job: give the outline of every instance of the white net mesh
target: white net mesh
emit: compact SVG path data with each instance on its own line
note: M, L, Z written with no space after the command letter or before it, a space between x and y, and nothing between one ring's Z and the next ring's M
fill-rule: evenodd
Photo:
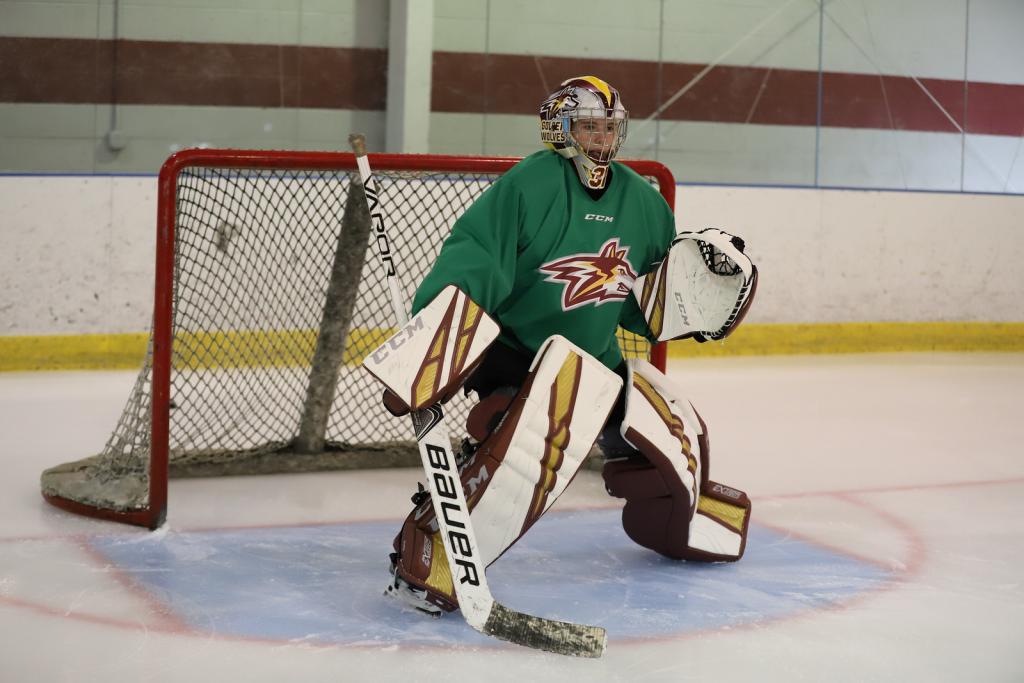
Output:
M365 223L365 203L354 171L245 170L188 166L179 173L176 188L169 438L171 475L305 470L331 467L380 466L417 463L409 419L395 419L381 407L379 386L359 366L359 361L389 335L394 325L386 284L374 259L368 257L366 230L346 243L341 226ZM456 218L499 176L492 173L375 171L407 300L433 263ZM146 506L151 439L152 343L147 358L115 430L100 455L47 470L43 477L43 493L87 505L122 509ZM295 445L316 374L310 367L327 318L340 325L346 340L322 435L322 452L297 454ZM463 425L470 400L459 396L448 405L451 426ZM647 342L623 332L619 337L627 355L648 354ZM346 280L335 288L348 303L328 299L333 267Z

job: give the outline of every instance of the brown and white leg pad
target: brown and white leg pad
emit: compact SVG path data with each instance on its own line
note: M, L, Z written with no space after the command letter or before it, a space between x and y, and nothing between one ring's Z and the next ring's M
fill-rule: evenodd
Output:
M614 405L622 383L620 377L584 351L558 335L548 339L537 354L526 379L497 429L483 442L463 468L461 476L479 549L485 565L494 561L532 526L563 492L582 465ZM395 545L399 555L398 572L403 578L428 590L444 610L455 607L455 598L429 500L425 500L410 514Z
M608 493L626 499L623 515L623 528L636 543L672 558L707 561L736 561L744 552L751 503L743 492L708 480L709 448L705 424L678 387L653 366L643 360L630 360L626 393L626 409L621 431L623 437L644 456L610 459L603 471Z

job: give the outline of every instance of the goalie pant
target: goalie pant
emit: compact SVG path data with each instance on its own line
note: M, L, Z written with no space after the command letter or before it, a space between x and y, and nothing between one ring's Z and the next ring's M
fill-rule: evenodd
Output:
M737 561L743 554L751 504L743 492L707 480L707 442L704 424L690 405L657 369L644 361L629 361L626 388L620 395L621 378L557 336L542 349L514 400L500 390L489 395L470 411L468 432L483 442L463 467L461 477L485 564L489 565L522 536L564 490L579 469L617 397L621 397L601 439L602 448L625 439L628 455L620 447L606 463L603 474L609 494L626 498L622 526L636 543L672 558L703 561ZM458 607L429 497L421 494L395 540L395 573L414 587L425 590L424 600L447 612ZM581 379L566 396L567 370L577 362ZM498 344L491 349L480 370L485 372L491 358L501 358L503 346ZM587 397L587 410L572 411L580 395ZM609 438L608 430L614 430L619 439Z

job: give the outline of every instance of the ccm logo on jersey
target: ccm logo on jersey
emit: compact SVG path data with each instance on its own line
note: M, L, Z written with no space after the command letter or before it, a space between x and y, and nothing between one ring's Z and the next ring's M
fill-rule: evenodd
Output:
M591 220L610 223L614 221L614 216L608 216L599 214L589 213L584 216L584 220Z

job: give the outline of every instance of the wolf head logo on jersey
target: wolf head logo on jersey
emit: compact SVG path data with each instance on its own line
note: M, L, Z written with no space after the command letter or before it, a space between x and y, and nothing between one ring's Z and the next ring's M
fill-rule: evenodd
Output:
M568 310L587 304L599 305L609 301L624 300L629 294L637 275L626 258L629 248L619 246L618 239L613 238L603 245L599 254L577 254L542 265L538 270L549 275L545 281L564 284L562 303L563 310Z

